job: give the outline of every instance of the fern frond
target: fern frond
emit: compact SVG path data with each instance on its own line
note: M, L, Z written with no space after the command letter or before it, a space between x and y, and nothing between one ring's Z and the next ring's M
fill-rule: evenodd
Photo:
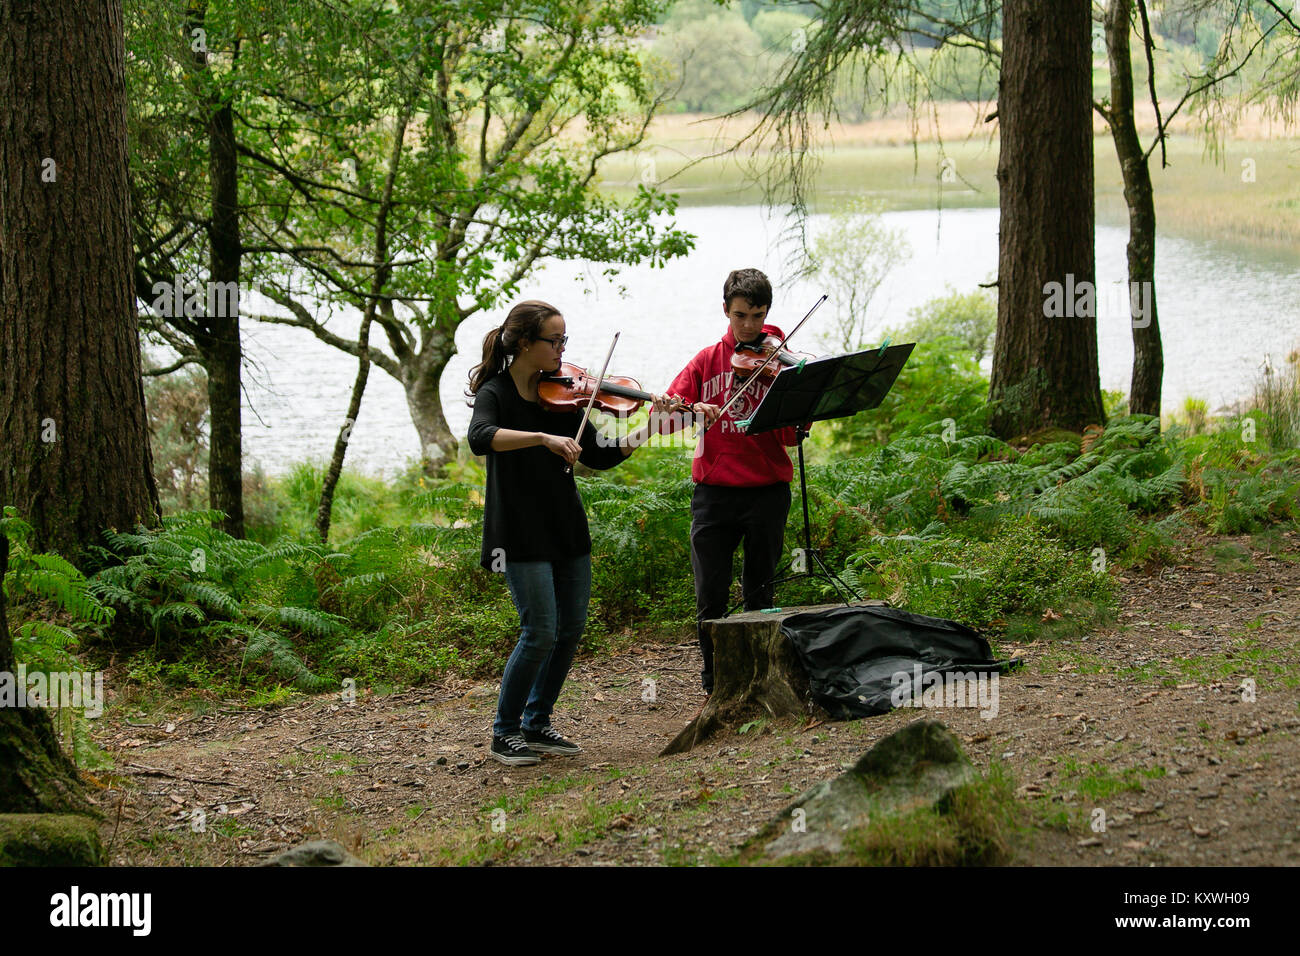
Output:
M102 600L114 605L136 612L141 610L143 602L134 592L102 578L102 573L88 585L89 591Z
M202 581L187 581L180 584L179 591L194 603L233 617L239 613L239 602L227 592L216 586Z
M40 640L49 645L60 648L67 648L76 644L78 640L77 635L67 628L47 621L38 620L25 623L18 628L20 638L30 641Z
M329 683L310 670L297 654L288 639L276 633L262 629L240 625L234 625L225 630L230 633L242 636L246 642L244 660L247 662L267 658L273 670L282 675L292 678L304 689L320 690Z
M16 510L13 506L5 506L3 511L4 517L0 518L0 534L4 534L14 542L25 544L35 529L27 522L18 516Z
M32 562L41 568L59 574L68 579L76 581L84 580L82 573L76 568L59 555L50 553L38 553L30 555Z
M112 612L97 600L94 594L90 592L86 581L73 569L76 579L71 579L58 570L41 568L31 572L25 579L25 585L30 592L55 602L77 618L97 625L106 624L112 617ZM32 555L33 559L49 559L52 555ZM66 564L62 559L56 559L61 563Z
M347 632L342 618L321 611L293 606L285 606L277 609L277 616L279 623L319 637L339 636Z
M226 516L224 512L214 509L205 509L178 513L164 516L162 520L163 528L167 530L178 529L198 526L205 527L224 521Z
M326 593L337 592L354 592L358 590L369 590L387 582L390 576L387 572L379 571L353 575L326 589Z
M150 626L156 629L166 620L173 620L178 625L183 627L186 620L191 620L196 624L203 624L207 619L202 610L195 605L187 602L177 602L160 605L148 612Z
M102 532L113 551L119 555L145 550L153 540L151 535L117 532L111 529L107 529Z

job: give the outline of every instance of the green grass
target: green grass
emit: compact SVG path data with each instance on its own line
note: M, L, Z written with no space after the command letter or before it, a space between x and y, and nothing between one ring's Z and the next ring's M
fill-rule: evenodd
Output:
M1095 761L1085 764L1068 756L1057 764L1059 774L1047 792L1026 802L1027 813L1034 827L1066 833L1090 833L1091 812L1097 804L1111 800L1121 794L1145 792L1145 781L1165 777L1168 771L1163 766L1131 767L1117 772L1112 766Z
M526 788L520 793L504 794L493 801L480 807L480 814L490 814L493 809L503 809L509 815L527 812L539 797L562 793L577 788L586 788L596 783L596 777L589 774L569 775L542 782Z
M207 827L207 832L215 834L226 839L234 840L254 835L257 830L235 818L226 816Z
M818 208L830 209L845 196L879 198L889 210L996 206L998 202L996 183L996 146L957 141L948 143L943 155L953 160L959 179L955 182L941 182L941 155L936 143L921 143L915 161L911 148L900 145L844 146L824 156L816 179ZM679 194L682 205L750 205L763 202L762 186L747 180L747 170L754 167L750 160L729 157L707 160L692 165L671 146L659 145L647 151L654 158L664 188ZM606 190L616 195L630 193L640 174L640 160L621 157L602 166ZM757 161L764 166L771 165L771 156L763 156Z
M1189 683L1207 685L1218 682L1233 683L1245 677L1253 678L1260 690L1294 689L1300 686L1300 664L1294 647L1265 644L1243 632L1236 635L1228 649L1223 651L1128 665L1085 652L1066 649L1059 649L1039 654L1030 665L1038 675L1047 676L1061 672L1062 665L1072 665L1074 673L1083 676L1097 674L1111 675L1140 684L1153 684L1168 687Z
M1143 792L1144 780L1157 779L1167 775L1166 769L1161 766L1146 768L1128 768L1117 773L1111 766L1095 762L1083 765L1072 758L1064 758L1059 766L1063 774L1057 785L1064 791L1073 790L1081 797L1092 802L1105 801L1122 792Z

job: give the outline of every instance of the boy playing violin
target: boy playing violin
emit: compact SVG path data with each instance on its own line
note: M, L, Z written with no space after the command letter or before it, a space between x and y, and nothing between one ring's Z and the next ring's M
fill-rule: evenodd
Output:
M773 299L769 279L756 268L731 271L723 285L723 303L728 325L720 341L700 351L672 382L667 393L681 397L710 427L701 436L691 474L696 484L692 500L691 559L694 573L697 610L697 633L703 661L701 680L706 695L713 690L713 642L698 622L726 615L735 549L744 543L742 582L745 611L771 607L774 594L773 578L783 550L785 526L790 505L793 467L785 448L798 443L796 428L784 428L749 437L736 423L751 417L769 387L757 382L717 421L734 388L731 359L739 344L760 341L767 334L784 337L780 329L764 323Z

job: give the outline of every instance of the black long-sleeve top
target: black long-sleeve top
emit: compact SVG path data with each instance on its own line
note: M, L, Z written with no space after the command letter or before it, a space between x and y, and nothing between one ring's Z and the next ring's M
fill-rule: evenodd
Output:
M474 454L487 456L487 479L481 564L486 570L504 570L503 561L533 561L567 559L590 553L591 541L585 512L572 472L565 473L566 461L541 445L501 452L491 450L492 439L499 428L574 437L582 418L581 412L551 412L521 396L509 372L502 372L485 383L476 394L467 438ZM599 471L619 464L626 457L616 444L599 445L596 430L590 422L584 427L579 461Z

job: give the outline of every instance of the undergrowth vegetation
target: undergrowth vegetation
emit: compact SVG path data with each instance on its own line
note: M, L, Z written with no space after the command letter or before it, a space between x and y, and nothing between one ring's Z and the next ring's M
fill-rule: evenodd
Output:
M858 594L984 629L995 641L1081 633L1114 620L1118 572L1146 571L1175 560L1189 531L1237 535L1295 523L1300 514L1300 460L1295 449L1272 447L1264 409L1227 421L1166 427L1148 416L1117 417L1096 437L1051 430L1010 444L984 433L986 383L959 341L943 338L919 347L883 408L816 429L806 448L813 548ZM51 668L88 654L92 663L121 664L140 687L275 704L295 690L337 689L348 677L363 685L418 685L451 673L475 678L499 674L517 637L517 618L501 576L480 568L483 468L471 459L437 482L413 470L389 482L345 472L336 492L332 541L322 546L313 530L323 469L303 462L283 478L258 478L248 503L248 540L236 540L210 526L218 513L195 510L168 515L160 531L106 532L84 571L26 546L30 528L9 508L1 525L14 553L5 583L20 662ZM690 454L679 448L650 446L613 471L578 477L593 540L593 594L584 646L589 654L662 635L679 641L693 634L694 596L689 552ZM833 600L832 588L816 577L781 584L777 601L789 606ZM787 564L805 565L797 478L787 532Z

